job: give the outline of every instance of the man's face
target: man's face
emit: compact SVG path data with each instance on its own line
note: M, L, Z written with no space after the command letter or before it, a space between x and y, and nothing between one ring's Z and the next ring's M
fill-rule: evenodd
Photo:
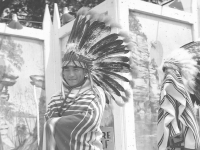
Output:
M74 86L78 84L83 81L86 74L86 70L82 68L75 66L68 66L64 68L63 71L63 76L66 81L70 86Z

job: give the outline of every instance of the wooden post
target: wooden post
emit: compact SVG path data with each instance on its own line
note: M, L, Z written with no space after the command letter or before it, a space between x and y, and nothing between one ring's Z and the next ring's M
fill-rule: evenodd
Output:
M133 92L131 88L129 88L130 93L131 96L128 103L123 107L120 107L115 104L114 105L113 114L114 112L114 122L115 146L115 150L136 150L135 130L134 108L133 99L132 94L133 96ZM126 0L109 0L105 2L109 3L107 5L107 6L111 6L114 9L110 10L109 9L109 14L115 21L121 25L123 31L129 31L129 9ZM124 84L124 87L129 87L129 86ZM115 32L120 32L118 31L117 31Z
M199 27L198 18L199 20L198 11L198 1L196 0L192 0L192 4L191 8L192 6L191 12L192 10L191 14L192 12L193 24L193 31L192 29L193 33L193 40L196 41L198 39L199 35Z
M197 1L197 19L198 23L197 21L198 33L198 39L196 40L200 40L200 1L198 0Z
M133 96L133 92L131 88L130 87L128 88L131 94L130 95L129 101L123 108L123 110L122 115L124 119L123 118L124 130L125 130L124 135L125 149L128 150L136 150L136 143L135 128L135 124L134 109L134 105L133 100L134 102ZM121 26L124 27L121 29L129 32L129 11L128 4L126 0L118 0L117 3L117 19ZM128 87L128 85L124 85L124 87Z
M55 2L54 6L54 10L53 25L53 36L52 41L54 44L53 48L55 61L55 86L56 90L59 90L61 87L61 47L59 34L59 30L61 26L59 13L57 4Z
M50 15L48 5L46 5L44 16L43 23L43 29L45 37L44 44L44 54L45 72L45 81L46 99L46 104L48 104L53 93L55 93L55 89L54 87L55 81L54 72L55 74L54 67L55 63L54 62L54 52L52 48L53 46L52 37L52 24Z

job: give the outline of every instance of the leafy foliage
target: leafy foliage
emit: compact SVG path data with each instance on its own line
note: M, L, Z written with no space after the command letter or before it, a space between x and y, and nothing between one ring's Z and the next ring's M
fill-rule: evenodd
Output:
M99 4L105 0L0 0L0 16L2 17L0 20L0 22L4 22L8 23L11 19L11 17L13 13L17 14L21 24L25 25L25 26L37 28L42 28L42 24L44 12L46 4L48 4L51 16L53 16L53 13L54 3L57 3L59 10L59 11L61 15L64 7L68 7L71 13L75 15L76 11L81 8L81 7L86 6L91 8Z
M20 70L22 65L24 64L24 61L22 57L21 58L22 51L22 47L21 45L16 43L12 40L10 36L4 36L4 37L0 39L0 55L4 55L4 57L6 57L8 61L12 64L18 69Z
M157 67L155 63L155 61L150 58L150 54L148 48L147 36L143 33L142 29L142 25L139 20L134 13L135 12L130 11L129 19L129 23L131 34L132 42L133 40L136 44L137 42L136 46L135 51L132 51L133 55L134 55L138 56L136 61L134 62L137 62L137 66L138 72L137 79L135 79L136 83L133 92L134 101L136 101L140 104L144 105L145 108L150 108L151 112L155 112L156 107L153 106L155 103L157 106L157 103L159 96L155 87L159 87L157 82L158 78L158 74L156 69ZM153 107L149 107L151 104L152 106ZM137 107L137 104L134 105Z

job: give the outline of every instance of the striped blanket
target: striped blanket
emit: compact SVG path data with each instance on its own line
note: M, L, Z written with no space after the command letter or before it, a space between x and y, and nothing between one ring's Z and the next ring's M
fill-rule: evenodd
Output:
M43 150L102 150L102 146L101 141L102 133L100 129L100 124L105 104L105 94L101 93L103 89L96 87L95 89L98 94L95 94L90 85L88 79L83 86L76 88L69 92L66 97L66 91L64 91L65 95L65 99L62 91L60 94L53 96L51 102L49 103L48 110L45 116L47 120L44 127L43 140Z
M172 140L173 139L174 142L179 141L184 141L178 146L182 146L184 150L185 149L198 149L200 145L199 130L198 124L194 114L193 105L190 97L184 86L180 75L178 71L170 70L166 75L163 83L161 89L160 102L159 100L160 107L158 115L157 135L157 139L158 149L161 150L166 150L167 148L172 149L179 149L170 145ZM180 138L172 138L173 137L178 136L178 134Z

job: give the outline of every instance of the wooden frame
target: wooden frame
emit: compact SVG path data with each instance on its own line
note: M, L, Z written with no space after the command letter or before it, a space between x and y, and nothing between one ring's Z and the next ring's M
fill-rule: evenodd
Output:
M198 39L199 27L198 21L197 6L197 0L193 0L192 9L192 13L184 12L173 9L168 7L164 7L157 5L137 0L131 1L133 0L107 0L94 8L97 12L102 13L107 11L108 13L115 21L120 23L124 30L129 31L129 11L130 9L135 12L158 17L165 19L173 20L179 22L190 24L193 26L193 40ZM114 127L115 135L115 150L122 150L120 149L129 150L136 149L135 125L134 120L134 108L132 99L131 97L129 103L122 108L119 107L114 104L114 110L113 108L114 116L114 123L116 126ZM60 77L61 67L61 52L61 48L62 48L60 40L70 33L70 29L73 25L73 21L61 27L59 14L57 6L55 3L54 8L53 34L54 39L50 39L55 41L53 46L52 53L54 57L55 65L54 74L55 90L60 88L61 81Z
M46 6L43 23L43 30L24 27L23 30L16 30L8 28L5 24L0 23L0 34L10 35L33 39L40 40L44 41L45 65L45 76L46 98L46 103L48 103L52 94L53 94L60 89L61 81L60 75L61 71L61 51L62 47L61 43L61 39L68 35L73 24L73 21L61 27L59 12L56 4L54 4L54 19L52 24L50 15L48 5ZM116 21L120 23L124 30L129 31L129 10L147 15L159 17L163 19L172 20L192 25L193 40L199 39L200 33L200 12L197 7L200 7L197 0L192 0L192 13L176 10L168 7L164 7L154 4L138 0L106 0L106 1L97 6L93 9L101 13L106 12ZM115 134L115 150L136 150L135 124L134 119L134 109L133 98L130 98L130 101L122 108L115 105L113 110L114 114Z

